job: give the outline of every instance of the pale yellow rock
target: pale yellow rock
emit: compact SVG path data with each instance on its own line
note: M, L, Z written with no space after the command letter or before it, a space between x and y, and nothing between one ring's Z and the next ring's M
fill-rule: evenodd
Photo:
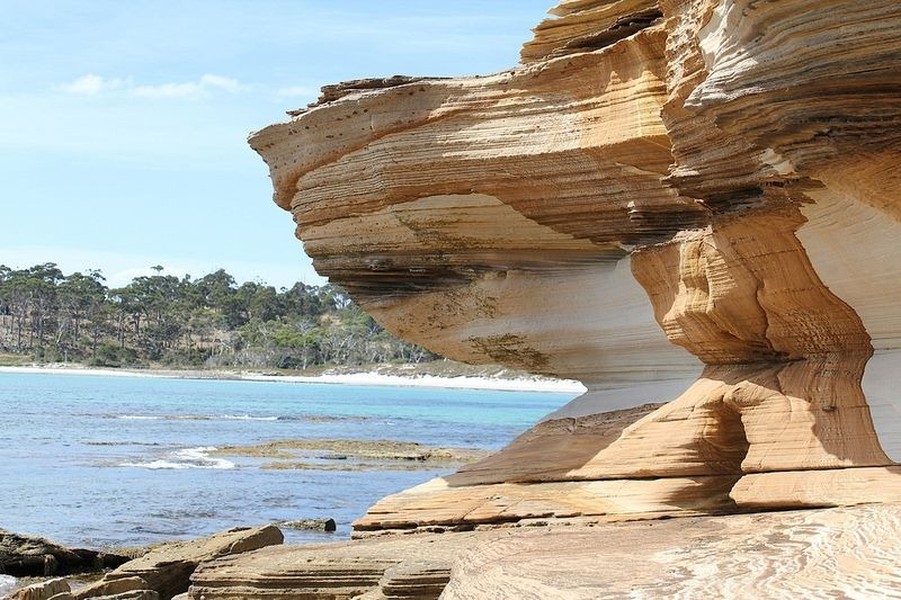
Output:
M89 598L94 598L102 596L110 596L124 593L150 589L148 582L142 578L137 576L101 580L76 589L72 594L75 600L85 600Z
M271 547L206 563L197 570L187 596L195 600L217 600L285 598L384 600L393 597L467 600L499 599L522 600L587 600L632 598L752 598L764 600L791 598L893 598L901 587L901 561L896 548L901 529L901 505L887 504L854 507L603 524L591 527L573 526L524 528L432 535L384 536L342 543Z
M186 591L189 585L189 578L199 564L219 557L244 553L264 547L281 544L284 538L280 530L272 525L253 528L244 527L227 530L206 538L163 545L129 562L106 574L102 580L91 586L84 593L77 592L79 600L97 597L126 595L139 600L152 600L151 596L157 595L163 600L167 600Z
M371 507L363 517L354 522L354 535L359 537L388 531L393 532L458 530L463 531L486 525L495 525L534 520L579 518L592 521L613 520L629 517L653 518L707 512L721 512L734 508L728 493L738 477L728 475L690 478L670 477L647 479L616 479L592 481L563 481L528 484L507 483L457 487L442 477L400 493L384 498Z
M524 45L520 56L525 64L550 57L589 51L602 48L645 28L649 24L662 16L657 0L565 0L549 11L554 16L540 23L534 30L534 39Z
M585 382L586 395L496 456L446 478L384 499L357 522L358 532L466 528L544 518L599 518L864 502L868 483L879 485L878 501L901 500L896 463L901 457L901 400L897 384L901 361L901 120L901 4L891 0L563 0L522 50L523 64L503 73L478 78L361 80L324 90L322 103L251 136L250 142L270 167L277 203L293 213L299 235L319 272L347 288L356 301L392 332L461 361L500 364ZM652 413L610 418L597 415L647 404L665 404Z
M54 578L27 586L20 589L7 596L5 600L47 600L54 596L65 594L71 591L69 583L65 578Z
M745 475L736 484L729 494L738 506L750 508L786 508L807 506L814 507L847 505L886 502L896 502L901 494L901 467L897 466L800 471L768 472Z
M896 550L896 534L901 520L897 506L792 512L625 524L589 530L535 532L488 539L462 556L453 569L451 579L441 598L449 600L497 599L502 600L595 600L627 598L749 598L769 600L792 598L893 598L901 588L900 563Z

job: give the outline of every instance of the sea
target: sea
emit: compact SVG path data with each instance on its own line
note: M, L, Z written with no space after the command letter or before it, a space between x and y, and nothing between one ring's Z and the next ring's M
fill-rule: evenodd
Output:
M576 393L503 391L284 382L38 373L0 373L0 528L19 533L42 536L65 545L92 548L132 547L203 536L234 527L307 519L333 518L337 524L336 533L283 529L288 544L348 539L352 522L380 498L450 472L447 468L390 469L343 467L341 461L330 461L327 470L316 464L285 469L265 468L265 460L254 456L221 456L215 449L227 446L250 446L285 440L396 440L446 447L498 450L544 416L567 403Z

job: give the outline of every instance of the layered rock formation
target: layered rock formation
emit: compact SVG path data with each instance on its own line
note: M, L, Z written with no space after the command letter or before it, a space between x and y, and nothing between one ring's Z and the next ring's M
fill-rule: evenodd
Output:
M901 4L887 0L564 0L523 49L521 66L486 78L373 80L329 88L322 103L253 135L249 141L270 167L277 203L292 213L313 264L394 333L460 361L496 363L585 382L587 394L494 458L378 503L355 527L359 533L423 528L468 529L483 524L551 518L601 518L901 500L901 403L895 383L901 362L901 170ZM597 414L651 403L663 404L652 411L628 410L609 422Z
M231 557L269 546L282 544L283 538L281 531L272 525L254 528L237 528L221 532L203 539L165 544L106 573L99 579L86 585L72 586L67 580L60 578L43 581L21 588L8 596L4 596L3 600L169 600L178 595L186 593L189 587L189 578L200 564L224 557Z
M384 600L500 600L589 600L633 598L751 598L763 600L793 598L895 598L901 586L897 540L901 530L901 508L897 505L872 505L808 511L794 511L606 524L590 527L522 528L437 535L384 536L341 544L270 547L239 557L228 557L205 563L196 572L187 598L213 600L286 598Z

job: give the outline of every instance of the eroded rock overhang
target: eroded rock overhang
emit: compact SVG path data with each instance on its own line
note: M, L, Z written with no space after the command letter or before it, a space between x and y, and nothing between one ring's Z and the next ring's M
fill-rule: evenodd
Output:
M896 386L901 359L901 100L901 6L892 1L634 0L566 0L523 49L521 66L487 77L357 82L328 89L324 102L253 135L250 141L270 167L277 203L294 214L299 236L316 267L395 333L460 361L496 363L583 381L589 393L499 455L462 473L385 500L357 525L360 531L428 525L463 526L520 519L836 504L901 498L901 403ZM597 422L598 412L664 403L654 410L625 412L614 427Z

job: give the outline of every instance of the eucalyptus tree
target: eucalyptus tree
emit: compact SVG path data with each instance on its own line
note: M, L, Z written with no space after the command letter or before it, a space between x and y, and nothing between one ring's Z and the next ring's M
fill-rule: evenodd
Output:
M61 316L58 320L61 325L60 334L57 342L62 352L66 353L70 345L77 352L81 346L82 330L83 323L88 322L91 326L92 348L96 347L96 333L102 317L103 309L107 301L107 295L108 289L104 283L105 279L100 270L93 269L84 274L76 272L64 278L58 285L58 295L61 311ZM71 331L67 331L69 325L71 325Z

